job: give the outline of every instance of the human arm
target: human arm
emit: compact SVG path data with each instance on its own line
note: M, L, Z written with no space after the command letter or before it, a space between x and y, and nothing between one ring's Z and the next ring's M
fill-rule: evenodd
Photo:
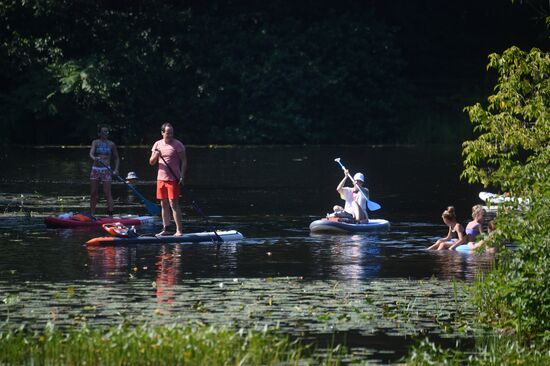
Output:
M439 239L437 242L445 242L450 240L452 236L452 230L449 226L448 234L444 237Z
M157 144L155 143L152 149L152 151L151 155L149 159L149 163L151 166L156 165L159 159L160 153L157 148Z
M347 176L349 173L349 172L346 168L344 171L344 176L342 180L338 185L336 189L339 194L342 195L345 182L346 182Z
M89 153L89 157L94 161L98 160L96 159L98 158L94 155L96 146L96 140L93 140L91 146Z
M458 246L466 242L466 237L464 234L462 226L459 224L458 224L455 226L455 230L457 233L458 238L457 238L449 248L449 250L453 250Z

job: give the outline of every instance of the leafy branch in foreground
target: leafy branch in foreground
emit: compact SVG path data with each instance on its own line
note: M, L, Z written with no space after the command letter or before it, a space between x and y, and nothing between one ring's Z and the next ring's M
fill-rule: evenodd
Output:
M512 199L499 209L497 220L497 233L493 245L498 241L518 244L514 251L503 251L495 270L474 285L474 298L478 305L483 320L516 333L526 341L542 341L544 345L550 342L550 218L550 125L548 108L550 100L550 55L536 48L526 52L512 46L501 55L491 54L488 68L497 70L499 76L494 95L490 96L486 109L478 103L466 108L478 137L463 144L464 170L461 176L471 183L478 182L509 193Z

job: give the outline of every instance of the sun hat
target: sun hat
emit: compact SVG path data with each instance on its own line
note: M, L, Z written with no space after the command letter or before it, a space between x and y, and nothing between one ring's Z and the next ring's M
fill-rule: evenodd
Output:
M353 178L355 182L356 181L360 181L364 183L365 181L364 175L361 173L356 173Z
M131 171L133 172L129 172L126 178L126 180L134 179L138 179L138 178L135 172Z

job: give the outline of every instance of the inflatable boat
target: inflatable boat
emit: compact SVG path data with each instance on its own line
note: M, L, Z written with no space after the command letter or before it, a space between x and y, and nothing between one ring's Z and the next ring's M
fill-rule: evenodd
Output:
M340 221L336 218L323 218L312 222L309 227L311 233L355 233L359 232L382 231L388 231L390 228L390 221L383 219L370 219L368 223L349 223Z
M527 199L510 197L505 195L500 195L488 192L483 192L483 191L478 194L478 195L481 200L492 205L498 205L507 202L516 202L522 205L527 205L529 204L529 200Z

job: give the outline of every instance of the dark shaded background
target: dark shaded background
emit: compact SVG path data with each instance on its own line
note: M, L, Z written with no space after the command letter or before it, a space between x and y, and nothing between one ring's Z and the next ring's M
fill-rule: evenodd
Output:
M99 124L107 124L113 128L112 138L120 144L147 144L157 137L160 123L171 120L184 141L191 144L227 143L246 144L426 143L459 142L470 136L471 128L462 107L487 98L495 82L495 75L486 71L487 55L515 45L525 49L536 47L547 49L548 35L542 19L548 5L538 12L533 6L544 2L513 3L508 0L473 1L268 1L79 1L45 0L36 2L0 4L1 27L0 72L0 120L2 131L0 142L30 144L89 144Z

